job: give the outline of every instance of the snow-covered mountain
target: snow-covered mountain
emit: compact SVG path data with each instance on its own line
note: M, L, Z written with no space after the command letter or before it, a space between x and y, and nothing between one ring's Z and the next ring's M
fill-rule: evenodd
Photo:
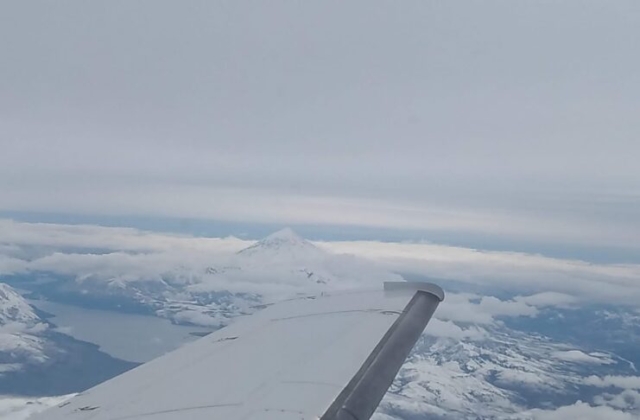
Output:
M0 326L4 326L13 323L18 323L27 326L32 326L42 321L40 319L36 314L31 306L12 288L6 284L0 282Z
M276 284L281 289L289 288L291 292L307 293L322 290L346 289L378 285L384 281L399 281L401 277L376 266L373 262L348 255L331 253L302 238L290 228L285 228L238 252L226 262L226 266L219 269L211 268L209 272L215 272L212 278L203 277L201 287L216 286L216 275L222 275L231 280L237 285L248 282L252 285L252 290L260 289L260 284L271 287Z
M24 363L42 363L46 358L45 351L46 341L42 336L48 326L38 316L30 305L12 288L4 283L0 283L0 372L14 371L20 369Z
M207 276L202 277L200 285L194 289L203 289L209 287L215 287L222 278L231 279L237 286L247 282L253 283L252 290L255 290L256 284L285 284L292 288L304 289L316 285L323 285L333 281L345 283L350 280L344 277L337 278L328 267L337 256L331 254L323 250L301 237L290 228L286 228L270 235L252 245L239 251L225 261L223 265L207 267Z
M198 272L182 267L175 270L170 274L164 273L162 278L172 278L170 284L176 294L169 297L158 313L177 322L211 326L225 326L233 316L250 313L261 303L275 301L297 295L315 293L331 290L343 290L378 285L385 281L402 281L401 277L375 266L372 262L348 255L333 254L304 239L291 229L287 228L274 233L227 258L221 263L210 265Z
M372 262L348 255L331 253L302 238L291 229L287 228L274 233L227 258L221 263L211 265L198 275L189 277L190 281L184 284L179 293L183 300L174 299L159 312L163 315L180 322L186 321L202 325L225 325L233 316L252 312L257 304L274 301L302 294L318 293L323 291L352 289L381 284L385 281L401 281L401 277L378 267Z
M276 261L290 262L293 261L306 261L325 258L327 254L311 243L300 236L292 228L285 228L268 236L248 247L237 252L237 255L249 258L258 258L263 259L270 258Z
M640 395L634 388L640 388L640 380L634 363L610 351L587 349L602 346L595 342L570 343L512 328L501 321L482 328L487 334L453 337L437 336L435 325L428 327L379 408L375 420L418 420L427 417L434 420L457 419L534 420L583 418L594 419L640 419ZM537 316L551 320L564 312L549 310ZM562 326L558 326L559 335L567 335ZM601 378L626 378L619 381ZM578 328L581 324L572 324L570 329ZM629 337L630 342L638 343L636 338Z

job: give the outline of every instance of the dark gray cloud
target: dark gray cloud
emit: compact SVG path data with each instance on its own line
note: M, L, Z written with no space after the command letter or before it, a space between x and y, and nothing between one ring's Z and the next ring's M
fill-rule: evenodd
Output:
M0 4L0 209L172 214L237 219L295 221L400 225L440 227L490 231L497 225L520 235L559 225L551 234L579 240L615 242L640 233L640 118L640 61L637 52L640 35L640 5L637 1L441 2L406 1L401 3L380 1L268 2L195 1L27 2L9 0ZM433 212L452 215L453 222L433 221ZM249 206L256 193L263 207ZM473 223L458 213L473 213Z

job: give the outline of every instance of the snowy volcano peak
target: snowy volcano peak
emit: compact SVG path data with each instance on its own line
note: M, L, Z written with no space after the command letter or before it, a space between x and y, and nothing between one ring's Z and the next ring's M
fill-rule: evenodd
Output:
M324 256L325 253L310 242L301 237L292 228L285 228L266 237L254 244L238 252L238 255L251 256L263 255L272 257L277 256L287 256L299 258Z
M12 323L17 323L31 325L40 322L39 318L36 314L33 309L16 291L6 284L0 282L0 326Z
M275 242L282 241L295 243L293 242L307 242L290 227L287 227L282 229L271 234L259 242Z

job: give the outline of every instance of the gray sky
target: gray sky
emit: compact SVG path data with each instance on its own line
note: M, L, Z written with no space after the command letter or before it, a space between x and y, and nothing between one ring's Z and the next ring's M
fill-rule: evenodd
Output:
M144 214L290 223L326 223L481 232L569 242L637 245L640 229L640 1L324 1L320 2L274 1L102 1L4 1L0 3L0 209L117 214Z

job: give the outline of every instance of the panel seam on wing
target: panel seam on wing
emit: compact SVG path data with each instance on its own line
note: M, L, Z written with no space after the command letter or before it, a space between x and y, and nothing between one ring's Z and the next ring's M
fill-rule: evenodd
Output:
M360 309L356 310L347 310L339 311L323 312L292 316L288 317L274 318L270 321L282 321L286 320L303 318L319 316L328 315L338 314L357 313L376 313L384 315L400 315L401 311L378 309Z
M226 404L217 404L200 406L186 407L171 409L157 411L151 412L141 413L114 418L111 420L118 420L133 419L143 417L148 417L156 415L181 412L195 410L201 410L214 408L233 407L238 407L243 406L243 403L228 403Z

